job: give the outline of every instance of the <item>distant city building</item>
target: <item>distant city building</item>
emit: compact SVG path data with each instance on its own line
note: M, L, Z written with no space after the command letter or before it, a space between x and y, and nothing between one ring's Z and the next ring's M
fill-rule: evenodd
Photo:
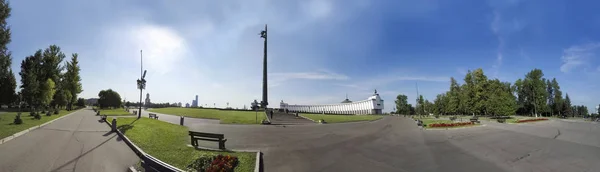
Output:
M178 107L182 107L182 103L180 102L178 102L177 105Z
M191 107L198 107L198 95L196 95L195 98L195 100L192 100L192 104Z
M347 98L338 104L316 105L290 105L281 101L280 106L281 109L286 109L293 112L321 113L336 114L382 114L384 107L384 101L380 97L376 89L374 94L365 100L357 101L352 102Z
M149 94L148 92L146 96L145 103L144 101L145 106L149 106L151 103L149 95Z
M185 105L186 108L189 108L190 106L189 102L188 104L187 102Z

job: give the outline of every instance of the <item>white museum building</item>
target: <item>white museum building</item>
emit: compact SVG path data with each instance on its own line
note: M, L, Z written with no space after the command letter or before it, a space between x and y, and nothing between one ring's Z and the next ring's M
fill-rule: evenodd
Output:
M384 107L384 100L382 100L375 89L375 93L367 99L359 101L350 101L346 96L346 99L340 103L336 104L312 105L292 105L288 103L284 103L282 99L280 105L280 109L284 110L286 109L291 112L319 113L334 114L382 114Z

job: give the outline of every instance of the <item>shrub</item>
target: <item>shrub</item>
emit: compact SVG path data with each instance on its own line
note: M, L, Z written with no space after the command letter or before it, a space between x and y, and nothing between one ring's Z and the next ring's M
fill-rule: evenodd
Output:
M32 111L28 114L30 114L30 116L35 116L36 112L34 111Z
M501 119L497 119L498 122L500 123L504 123L506 119L502 118Z
M46 116L51 116L52 115L51 111L47 111Z
M14 122L13 123L18 125L23 123L22 119L21 118L21 113L18 113L15 117Z
M40 120L41 118L41 117L40 113L34 113L34 119Z
M442 123L428 124L427 126L434 128L439 127L456 127L461 126L472 125L475 123L471 122L460 122L458 123Z
M456 120L458 118L455 116L451 116L449 119L452 121Z
M194 160L191 164L187 166L187 170L190 171L194 171L217 172L233 172L235 167L239 164L239 162L238 158L233 156L228 155L224 156L222 155L212 156L208 156L204 155L197 158L199 159Z
M96 114L97 116L100 115L100 111L98 110Z
M55 108L54 114L59 114L60 110L57 108L56 110Z
M433 116L437 119L438 117L439 119L439 115L437 114Z

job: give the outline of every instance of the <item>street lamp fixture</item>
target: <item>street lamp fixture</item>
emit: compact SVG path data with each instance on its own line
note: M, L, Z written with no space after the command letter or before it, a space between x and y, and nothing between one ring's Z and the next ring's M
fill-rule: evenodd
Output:
M140 79L137 80L137 86L139 90L140 88L140 97L139 106L138 115L138 119L141 118L142 102L142 92L144 88L145 90L146 84L146 79L145 81L146 72L148 71L144 70L143 69L142 60L142 50L140 50L140 61L141 59L140 68ZM142 69L143 71L142 73Z

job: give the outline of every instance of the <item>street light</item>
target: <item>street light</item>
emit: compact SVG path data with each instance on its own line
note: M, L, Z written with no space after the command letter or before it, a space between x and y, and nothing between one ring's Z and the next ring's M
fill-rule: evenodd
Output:
M138 119L141 118L142 102L142 92L144 88L145 90L146 84L146 80L144 79L147 71L143 69L142 60L142 50L140 50L140 61L141 59L140 68L140 79L137 80L137 85L139 90L140 88L140 99L139 104ZM143 71L142 73L142 69Z

